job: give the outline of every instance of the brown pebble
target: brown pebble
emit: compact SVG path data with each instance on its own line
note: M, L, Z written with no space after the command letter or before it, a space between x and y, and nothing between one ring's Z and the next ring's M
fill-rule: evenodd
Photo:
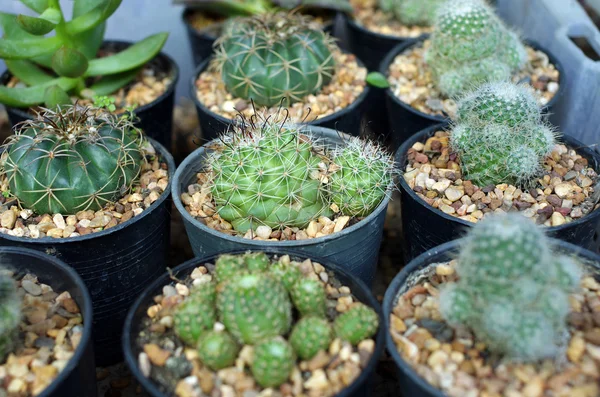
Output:
M584 339L589 342L596 345L600 346L600 328L596 328L590 331L589 331L584 334Z
M69 313L73 313L74 314L79 313L79 309L75 300L71 298L67 298L62 301L62 305Z
M546 197L547 202L556 208L561 206L562 202L562 199L557 196L558 195L552 194Z
M169 351L162 349L156 344L145 344L144 347L144 351L148 356L150 360L154 365L163 367L171 354Z
M59 315L56 314L52 316L52 319L55 323L57 328L63 328L67 325L68 321L67 319Z
M416 153L415 156L415 161L423 164L428 163L429 159L428 158L425 154L421 153Z

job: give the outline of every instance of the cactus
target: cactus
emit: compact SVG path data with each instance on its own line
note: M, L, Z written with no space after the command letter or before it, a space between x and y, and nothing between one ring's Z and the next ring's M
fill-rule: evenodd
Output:
M486 83L458 103L458 120L450 135L450 147L459 155L462 171L466 178L480 186L486 186L491 184L508 183L515 185L526 185L539 176L543 169L542 162L551 151L555 144L554 132L542 122L537 102L529 87L522 85L517 86L510 83Z
M285 287L289 291L298 280L303 277L302 273L298 267L290 263L289 264L285 264L279 261L273 264L272 264L269 270L271 274L279 280Z
M50 213L74 214L83 210L99 210L120 197L129 190L139 176L144 158L141 148L145 141L140 133L127 118L120 118L98 109L67 105L54 110L45 110L38 114L35 119L22 122L5 144L6 150L3 160L2 171L8 179L10 190L26 208L32 209L39 214Z
M486 4L481 0L451 0L440 7L431 39L431 46L425 54L425 58L432 71L433 76L440 91L448 96L457 96L474 86L486 82L508 80L513 72L522 68L527 60L526 50L515 34L511 32Z
M230 334L225 331L210 331L201 337L198 344L198 354L200 359L205 365L214 370L217 370L231 366L234 364L240 349L238 344Z
M352 214L356 216L367 216L380 204L389 192L389 188L393 185L394 165L394 160L379 147L371 142L362 140L356 137L351 137L344 146L338 147L333 156L333 162L339 169L330 175L332 200L344 214Z
M316 93L330 81L335 71L335 63L333 55L335 48L334 40L306 17L299 14L275 13L268 13L258 16L232 20L215 44L216 54L211 66L219 71L227 90L235 97L254 101L257 105L268 106L278 105L284 100L289 104L299 101L305 96Z
M568 334L566 317L569 312L569 294L577 288L581 275L576 262L553 250L549 240L535 223L517 214L504 214L486 218L474 226L467 236L459 254L457 267L458 281L442 288L439 300L441 314L452 325L466 326L473 330L478 340L486 343L488 349L516 361L532 361L556 356L564 336Z
M289 340L297 355L304 360L309 360L315 356L320 350L327 350L333 338L333 331L331 326L328 321L320 317L310 316L301 318L294 327L290 336Z
M247 269L246 265L243 258L239 255L222 254L218 257L215 263L215 270L214 274L215 278L218 283L224 282L233 279L237 275Z
M254 353L254 358L251 367L252 373L257 383L264 387L276 387L287 381L294 366L295 362L295 358L293 349L287 341L279 336L271 339L266 340L255 346Z
M98 53L102 43L107 20L116 10L120 4L121 0L73 0L72 20L67 21L59 1L35 1L21 0L23 4L40 15L34 17L30 16L0 13L0 29L5 34L0 40L0 56L5 62L8 69L21 83L14 87L0 86L0 104L16 107L31 107L44 104L49 108L59 104L71 104L70 95L82 98L92 99L96 96L111 95L132 81L144 65L154 58L160 51L167 39L168 33L154 34L118 53L99 58Z
M286 290L283 284L267 273L253 273L249 274L243 274L225 283L217 298L217 306L221 321L236 339L241 343L254 344L266 338L287 333L291 325L291 304Z
M355 345L361 341L372 337L377 331L379 324L379 316L374 310L363 304L359 303L353 305L349 310L339 315L335 320L333 324L335 335L339 338Z
M317 316L324 317L326 309L326 295L324 287L320 281L313 280L306 278L302 278L295 283L291 289L290 292L293 304L302 316L312 315Z
M212 329L217 317L215 305L216 297L216 288L214 282L206 282L192 288L188 297L181 303L176 308L174 315L174 330L178 337L185 343L190 346L195 346L202 335Z
M396 19L405 25L410 26L430 26L434 23L438 8L447 0L379 0L379 6L384 12L393 13Z
M18 296L15 283L6 269L0 269L0 363L4 362L6 356L15 348L15 338L17 334L21 317L21 302Z
M249 252L243 255L244 262L250 272L255 272L266 271L269 269L271 262L269 258L265 253L261 252L257 252L253 253Z

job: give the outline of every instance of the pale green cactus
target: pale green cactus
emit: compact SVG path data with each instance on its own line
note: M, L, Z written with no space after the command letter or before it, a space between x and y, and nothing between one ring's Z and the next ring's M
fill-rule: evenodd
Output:
M289 343L281 337L276 337L266 340L255 346L253 361L251 365L251 371L256 381L263 387L276 387L287 381L292 371L295 361L294 351Z
M393 13L396 19L407 26L429 26L433 24L439 7L447 0L379 0L379 7L385 12Z

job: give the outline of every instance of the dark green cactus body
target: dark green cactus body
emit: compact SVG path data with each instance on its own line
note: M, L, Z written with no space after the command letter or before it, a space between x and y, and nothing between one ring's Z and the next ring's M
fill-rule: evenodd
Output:
M0 269L0 364L6 357L16 347L15 338L17 334L21 316L21 301L17 294L16 286L14 282L4 269Z
M291 304L285 287L278 280L266 273L255 273L242 275L231 280L225 284L217 299L217 303L221 321L236 339L242 343L253 344L267 338L287 333L291 325Z
M217 370L231 366L234 364L240 349L239 346L233 337L227 331L210 331L201 337L198 344L198 354L201 360L205 365L214 370Z
M347 311L339 315L334 322L334 330L337 337L343 340L345 340L355 345L362 341L371 337L376 333L379 325L379 318L376 312L369 307L363 304L356 304Z
M252 374L257 382L264 387L276 387L287 381L290 375L294 365L295 359L293 350L289 343L280 337L275 337L256 345L254 352L254 358L251 367Z
M2 168L8 179L10 189L23 205L39 214L52 213L73 214L83 210L98 210L122 196L132 185L140 174L143 157L140 149L142 141L140 133L129 122L106 113L95 116L89 109L68 106L55 112L46 111L34 119L21 125L7 144L7 149Z
M226 30L217 43L218 52L215 63L229 92L238 98L251 99L258 105L271 106L278 104L284 99L290 103L298 101L307 95L315 93L330 81L335 69L335 64L332 52L334 47L332 39L318 27L311 25L308 19L298 14L276 14L269 13L255 17L237 19Z
M326 352L333 338L333 331L331 326L327 320L320 317L308 316L300 319L293 329L289 340L297 355L304 360L308 360L315 356L321 349Z
M217 318L216 307L215 309L216 293L215 283L210 282L198 285L191 290L189 295L182 303L178 305L174 314L174 330L180 339L190 346L195 346L202 335L213 328Z
M291 289L290 292L294 306L298 309L302 316L312 315L324 317L326 309L326 292L321 282L314 280L303 278L296 282Z

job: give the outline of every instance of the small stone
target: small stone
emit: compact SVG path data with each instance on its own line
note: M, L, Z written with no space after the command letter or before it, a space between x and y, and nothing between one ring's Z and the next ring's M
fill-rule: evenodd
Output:
M4 228L11 229L14 227L17 217L16 213L11 210L7 210L9 211L4 212L1 217L0 220L0 225Z
M439 209L443 211L444 213L449 214L453 214L457 211L454 208L446 204L441 204L439 207Z
M149 360L155 365L160 367L164 366L167 360L171 354L169 351L162 349L156 344L145 344L144 347L144 351L148 356Z
M79 309L74 299L70 298L65 298L62 302L63 307L70 313L79 313Z
M454 202L458 200L463 196L463 192L460 190L454 187L449 187L449 188L445 190L444 194L450 201Z
M120 378L114 379L110 381L110 386L115 389L121 390L126 388L129 386L130 382L130 378L128 377L122 377Z
M149 377L151 372L151 363L148 356L145 352L143 352L139 354L138 358L138 362L140 369L142 373L145 377Z
M57 238L62 238L63 236L64 230L59 228L53 228L49 230L46 233L48 237Z
M559 226L566 223L566 219L565 218L560 212L556 211L552 214L551 218L551 222L552 226Z
M544 384L543 380L539 377L535 377L535 378L528 382L524 388L523 391L523 397L541 397L544 389Z
M580 361L583 354L585 350L585 343L584 339L580 336L576 334L571 340L568 347L567 354L568 357L571 362L576 363Z
M589 342L596 345L600 346L600 328L596 328L594 329L589 331L584 334L584 339Z
M261 225L256 228L256 236L257 236L263 239L268 239L270 236L272 232L272 230L269 226L263 225Z
M439 192L440 193L444 193L446 189L450 186L451 182L451 181L447 179L443 179L443 180L437 182L432 186L432 190L435 190Z
M554 187L554 191L557 196L562 199L564 198L572 192L572 185L568 183L560 183Z
M429 357L427 361L427 363L430 367L434 367L439 366L446 363L448 360L448 353L445 352L441 350L437 350L432 353Z
M66 226L65 220L61 214L55 214L53 217L53 221L57 228L62 229L64 229Z
M26 290L25 291L31 295L36 296L38 296L42 294L42 289L40 285L33 282L29 280L23 280L21 283L22 288Z
M350 218L349 216L342 216L338 218L337 219L335 223L334 232L338 232L342 230L346 225L349 222Z

